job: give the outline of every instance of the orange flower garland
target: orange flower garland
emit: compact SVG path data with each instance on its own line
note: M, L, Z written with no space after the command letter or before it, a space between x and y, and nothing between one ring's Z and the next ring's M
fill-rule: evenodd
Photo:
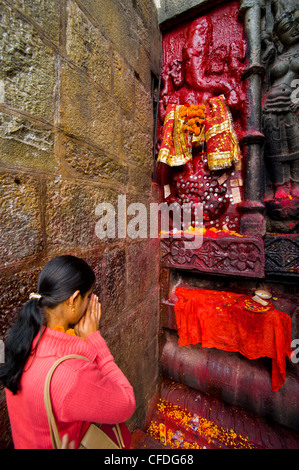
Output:
M60 326L61 325L57 325L52 329L56 331L64 332L70 335L76 336L74 329L69 329L65 330L64 327Z
M185 123L183 126L183 130L195 135L195 136L199 136L202 130L202 125L205 120L205 105L201 104L202 105L192 105L192 104L188 106L183 104L180 108L179 116Z

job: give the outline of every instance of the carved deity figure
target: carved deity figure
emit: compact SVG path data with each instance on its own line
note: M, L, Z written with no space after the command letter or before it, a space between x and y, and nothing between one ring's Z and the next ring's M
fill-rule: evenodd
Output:
M237 20L238 6L223 7L223 16L216 11L200 17L166 35L164 39L164 67L162 75L162 89L159 101L159 118L157 134L157 178L160 185L164 190L164 196L167 203L191 204L192 225L196 224L196 215L193 207L198 203L203 205L203 220L206 227L222 228L237 230L239 218L237 207L242 198L242 167L238 141L246 130L246 102L242 78L245 67L246 45L243 35L243 31ZM190 110L190 125L198 128L190 130L184 121L189 124L189 119L184 119L188 114L179 115L179 107ZM198 117L194 108L203 108L203 116Z
M282 50L277 54L270 67L270 87L263 100L263 130L266 140L265 153L274 189L274 199L290 196L299 198L299 103L293 100L296 83L298 85L299 73L299 5L297 0L291 3L291 7L287 8L286 2L275 2L275 15L274 32L282 46Z
M166 107L169 103L176 104L193 104L204 103L213 96L225 94L229 106L234 115L235 111L242 116L245 96L240 85L245 55L245 42L233 41L227 44L214 45L213 34L213 24L210 16L204 16L193 21L187 30L180 57L174 58L170 63L166 63L162 77L163 85L160 100L160 110L159 114L161 125L164 120ZM234 89L239 84L238 91Z
M182 70L184 78L184 86L181 91L181 99L186 103L193 103L195 98L198 103L203 103L212 96L218 95L228 92L232 88L232 84L223 73L220 76L219 71L224 72L228 53L224 45L213 51L213 24L209 16L198 19L191 23L187 35L185 44L182 53Z

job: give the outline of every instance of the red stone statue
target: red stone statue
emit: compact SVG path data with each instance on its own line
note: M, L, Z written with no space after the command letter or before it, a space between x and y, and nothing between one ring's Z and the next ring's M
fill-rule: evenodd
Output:
M245 87L242 77L245 66L245 43L242 26L238 21L238 2L233 3L216 10L209 14L198 18L166 34L163 40L164 52L164 66L162 76L162 88L159 105L159 123L157 137L157 155L161 145L164 122L168 105L195 105L206 104L214 97L222 96L231 114L231 120L238 140L243 137L246 127L246 110ZM165 159L157 165L158 179L162 187L170 185L171 194L167 198L167 202L192 203L203 202L204 222L206 227L214 227L219 230L223 228L238 231L240 215L237 210L237 205L242 199L242 180L241 161L235 168L233 164L236 160L232 159L230 164L213 168L208 164L207 143L206 138L192 147L192 160L185 164L182 158L175 163L170 158L168 163L172 168L167 167Z

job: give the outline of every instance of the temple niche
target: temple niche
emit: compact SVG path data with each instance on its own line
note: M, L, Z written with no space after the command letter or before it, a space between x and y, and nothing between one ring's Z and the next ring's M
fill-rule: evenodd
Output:
M242 201L243 183L242 158L238 141L243 137L246 130L246 113L245 84L241 79L246 63L245 59L246 47L242 26L238 20L238 4L235 2L230 5L219 8L210 14L198 18L188 24L179 27L164 36L163 40L164 62L162 81L163 86L160 94L158 136L157 142L158 172L159 181L164 190L165 200L169 203L203 203L204 228L224 229L238 232L240 215L237 209L237 204ZM188 111L184 123L188 124L188 117L195 126L189 127L188 136L184 136L186 148L179 149L174 145L171 151L173 155L167 159L164 149L168 152L169 143L163 132L163 125L168 111L171 115L175 105L184 105ZM210 122L209 128L218 126L217 134L209 142L207 138L207 122L204 130L201 121L207 117L209 112ZM220 145L224 135L220 128L227 125L226 142ZM204 107L204 112L200 115L196 114L195 105ZM191 225L196 226L196 221L193 216ZM173 127L178 127L174 121Z
M161 189L163 200L170 206L175 203L189 208L190 216L177 227L170 215L170 229L178 228L185 232L203 235L203 248L196 251L196 260L191 267L200 271L236 273L231 257L230 242L242 258L242 263L238 263L240 275L265 277L265 273L294 275L299 272L298 251L299 178L299 128L298 124L299 94L298 57L299 51L298 14L298 1L265 0L256 2L244 1L226 2L166 31L163 36L163 65L156 141L157 179ZM177 244L176 250L184 250L183 242L164 241L163 248L169 261L173 243ZM202 221L198 216L198 206L202 204ZM209 266L204 259L209 251Z
M169 211L169 232L161 230L161 323L164 334L161 341L162 403L155 411L149 428L151 435L162 442L178 448L299 448L299 372L293 354L299 331L298 284L299 265L298 210L298 110L299 106L298 53L298 0L262 0L199 2L181 18L173 17L163 25L163 64L155 149L157 181L161 189L162 200L170 207L187 207L191 217L178 219ZM222 439L218 427L236 430L231 440ZM247 437L241 442L236 440L245 432ZM198 215L198 206L202 208L202 219Z
M177 226L170 213L170 237L163 240L162 247L166 266L182 265L186 269L216 273L241 274L249 277L264 276L264 248L261 239L260 223L256 223L258 229L252 232L243 230L241 220L244 215L241 207L246 198L244 183L247 171L246 165L249 128L251 119L248 103L248 83L245 78L249 65L247 55L248 45L245 36L243 23L239 17L239 2L233 1L174 28L163 35L163 49L164 59L157 131L156 153L158 181L162 190L163 199L171 208L175 203L191 214L185 220L182 216L181 226ZM184 241L172 239L172 233L181 230L185 237L203 237L202 246L191 253L185 249ZM173 253L180 253L180 263ZM259 206L253 202L253 211ZM252 191L255 199L259 192Z

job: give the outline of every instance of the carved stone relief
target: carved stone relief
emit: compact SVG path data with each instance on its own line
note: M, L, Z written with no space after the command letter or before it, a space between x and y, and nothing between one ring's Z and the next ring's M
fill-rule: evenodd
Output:
M299 85L299 0L269 1L266 4L264 20L262 59L266 70L263 86L264 86L262 124L262 130L265 136L265 147L264 154L267 173L265 202L268 216L268 231L282 233L298 233L299 199L299 94L295 93Z
M162 262L165 267L188 270L195 272L206 272L215 274L254 277L260 278L264 277L264 246L263 241L253 237L235 237L227 236L219 238L204 237L202 245L198 248L194 249L190 249L190 240L182 238L178 240L172 237L162 240L161 245Z
M165 34L163 39L164 65L162 76L162 86L159 105L159 120L157 140L157 155L161 144L162 133L167 107L170 103L178 105L202 104L214 96L224 95L231 115L234 129L238 140L242 139L246 130L246 85L241 78L246 65L245 59L246 47L242 24L238 19L238 2L234 1L227 5L214 9L211 13L204 15ZM204 210L204 227L239 231L240 214L237 207L243 197L243 175L242 164L232 165L224 170L211 171L207 164L205 141L199 146L194 146L192 150L193 158L188 164L170 168L163 164L157 163L158 179L162 188L168 187L165 199L168 203L202 203Z

